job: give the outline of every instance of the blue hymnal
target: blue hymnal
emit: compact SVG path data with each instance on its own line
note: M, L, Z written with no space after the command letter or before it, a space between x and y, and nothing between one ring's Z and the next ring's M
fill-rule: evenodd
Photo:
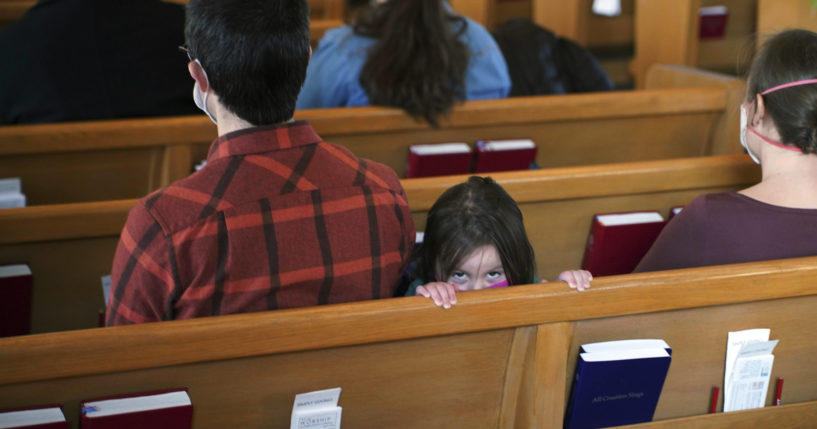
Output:
M647 422L652 420L671 360L670 347L661 340L625 340L583 345L577 364L572 393L565 418L565 428L572 429L595 428Z

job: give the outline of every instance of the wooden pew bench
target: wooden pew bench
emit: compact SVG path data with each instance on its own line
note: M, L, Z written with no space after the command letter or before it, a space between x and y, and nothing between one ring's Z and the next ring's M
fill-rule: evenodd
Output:
M738 80L685 68L662 66L652 69L654 88L641 91L578 94L475 101L456 106L448 119L438 129L414 120L398 109L371 107L303 110L296 112L295 118L309 120L324 140L347 146L356 155L387 164L403 176L409 145L458 141L474 142L481 139L530 138L538 145L537 163L544 168L735 153L742 153L737 135L739 127L734 93L742 92L742 83ZM101 121L0 127L0 169L4 177L21 177L30 205L136 198L189 174L195 163L205 158L211 142L216 136L216 128L204 115L184 117Z
M578 293L559 283L461 293L458 304L448 311L436 307L427 299L415 297L57 333L0 339L0 408L53 403L62 404L69 420L76 423L80 399L177 387L188 387L194 406L194 428L235 428L286 427L296 393L341 386L344 427L430 428L445 427L561 428L579 346L588 342L635 338L663 338L673 349L672 362L655 414L655 421L638 427L769 427L770 418L789 427L808 427L817 413L817 368L812 363L817 344L811 328L817 321L817 291L812 283L817 273L817 257L597 278L589 291ZM712 386L722 385L727 332L758 327L771 328L771 337L780 340L771 377L786 377L785 406L707 416Z
M518 203L523 213L527 231L534 248L540 277L554 280L561 270L579 268L592 217L596 213L654 209L666 214L671 207L685 204L701 193L743 188L759 181L759 168L744 155L654 161L501 173L492 175ZM0 264L26 262L32 267L34 282L32 333L96 327L98 309L104 308L99 277L109 273L119 235L128 212L137 200L115 201L27 207L0 211ZM467 176L446 177L403 180L416 228L422 232L429 208L443 191L466 180Z

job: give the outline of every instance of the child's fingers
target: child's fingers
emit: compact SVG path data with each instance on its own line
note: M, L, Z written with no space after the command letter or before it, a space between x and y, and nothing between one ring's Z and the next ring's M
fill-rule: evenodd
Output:
M447 283L443 283L438 289L439 293L440 293L441 303L442 306L447 309L452 305L456 304L456 291L455 286Z
M559 276L559 280L567 282L570 287L578 290L579 291L583 291L590 287L590 282L592 279L592 275L589 271L583 270L573 270L562 272Z
M456 286L447 283L435 282L417 287L416 294L432 299L436 305L447 309L451 307L451 305L456 304Z

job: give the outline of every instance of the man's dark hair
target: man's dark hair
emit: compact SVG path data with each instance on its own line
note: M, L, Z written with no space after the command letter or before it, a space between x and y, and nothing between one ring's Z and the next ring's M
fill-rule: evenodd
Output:
M817 33L805 30L789 30L777 34L767 40L752 63L747 80L747 102L751 100L764 91L779 85L802 80L817 78ZM781 137L782 143L795 146L805 153L817 153L817 84L810 84L777 90L762 96L765 104L767 113L772 119Z
M268 125L288 121L293 115L298 94L305 78L309 55L309 10L306 0L260 0L248 1L226 0L190 0L187 6L186 43L192 58L198 59L206 73L210 84L224 106L241 118L255 125Z

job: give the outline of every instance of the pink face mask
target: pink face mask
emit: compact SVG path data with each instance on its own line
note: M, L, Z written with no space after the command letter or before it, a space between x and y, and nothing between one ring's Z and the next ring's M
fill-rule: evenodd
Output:
M486 287L485 289L496 288L505 287L509 286L509 282L506 280Z
M751 103L748 105L748 109L742 111L741 125L764 141L774 146L784 149L794 151L801 152L800 148L785 145L779 142L770 139L762 135L749 125L746 119L746 110L751 109L757 99L753 99ZM779 85L768 89L759 94L764 95L786 88L790 87L817 83L817 79L807 79ZM741 136L742 143L754 160L759 163L756 157L749 151L745 141L745 133L742 129Z

